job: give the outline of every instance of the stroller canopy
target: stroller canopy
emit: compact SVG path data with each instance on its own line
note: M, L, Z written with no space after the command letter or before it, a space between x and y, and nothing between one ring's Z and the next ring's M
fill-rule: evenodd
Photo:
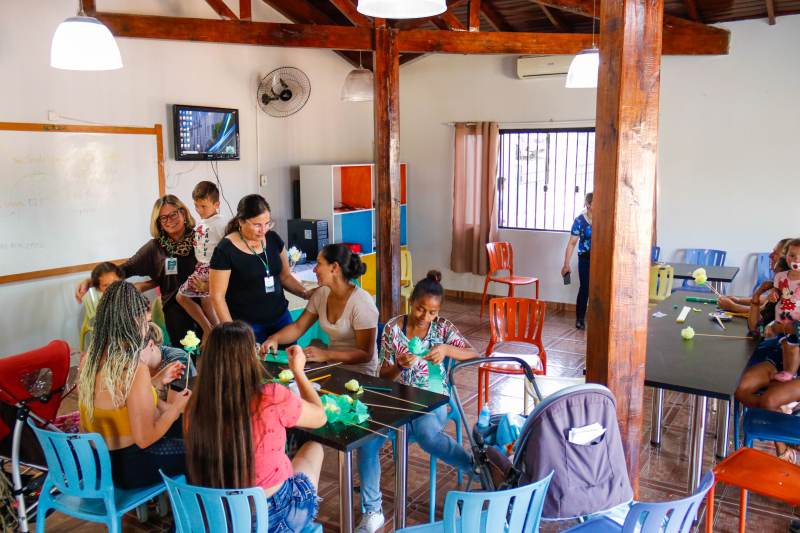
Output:
M520 433L514 465L520 476L519 485L537 481L554 472L544 504L543 517L553 519L571 518L604 511L633 500L633 493L628 477L617 418L615 398L606 387L596 384L585 384L567 388L549 397L539 404L527 420ZM570 430L599 423L607 431L587 445L570 442Z

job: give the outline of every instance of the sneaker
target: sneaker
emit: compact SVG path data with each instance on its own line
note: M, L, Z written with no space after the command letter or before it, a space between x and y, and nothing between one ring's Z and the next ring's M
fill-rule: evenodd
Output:
M577 319L576 324L576 328L579 329L585 329L585 320L583 319Z
M363 515L361 521L355 529L355 533L374 533L380 529L384 524L385 519L383 513L381 512L366 511Z

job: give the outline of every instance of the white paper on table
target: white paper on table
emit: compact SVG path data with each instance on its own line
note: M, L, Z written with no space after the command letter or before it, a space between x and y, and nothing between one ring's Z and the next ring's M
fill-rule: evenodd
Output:
M652 316L658 318L668 316L667 314L659 311L652 314Z
M588 444L602 436L607 431L604 427L598 423L594 423L583 427L570 429L568 437L569 442L574 444L583 445Z

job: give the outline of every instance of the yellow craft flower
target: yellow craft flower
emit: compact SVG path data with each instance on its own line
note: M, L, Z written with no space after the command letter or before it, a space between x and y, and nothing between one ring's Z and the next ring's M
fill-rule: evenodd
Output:
M692 327L687 327L681 331L681 336L685 339L690 340L688 339L692 339L695 334L695 333Z
M707 274L704 268L698 268L698 269L694 271L692 275L695 277L702 275L703 276L707 276Z
M292 371L288 369L286 369L281 371L278 377L281 380L289 380L294 379L294 375Z
M194 348L200 344L200 339L195 335L194 331L189 330L184 338L180 342L185 348L190 349Z
M340 413L341 409L337 404L333 403L325 403L324 406L324 410L333 413Z
M707 281L707 275L704 274L700 275L694 276L694 278L697 284L701 286L705 285Z
M357 380L354 379L349 381L345 384L345 388L353 392L357 392L361 389L360 385Z

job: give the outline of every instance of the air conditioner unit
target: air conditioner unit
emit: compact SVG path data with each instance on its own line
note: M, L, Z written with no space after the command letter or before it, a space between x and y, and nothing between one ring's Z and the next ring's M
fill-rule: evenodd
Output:
M527 56L519 57L517 63L517 74L520 79L530 79L543 78L566 75L568 73L571 62L575 56L571 55L553 55L551 56Z

